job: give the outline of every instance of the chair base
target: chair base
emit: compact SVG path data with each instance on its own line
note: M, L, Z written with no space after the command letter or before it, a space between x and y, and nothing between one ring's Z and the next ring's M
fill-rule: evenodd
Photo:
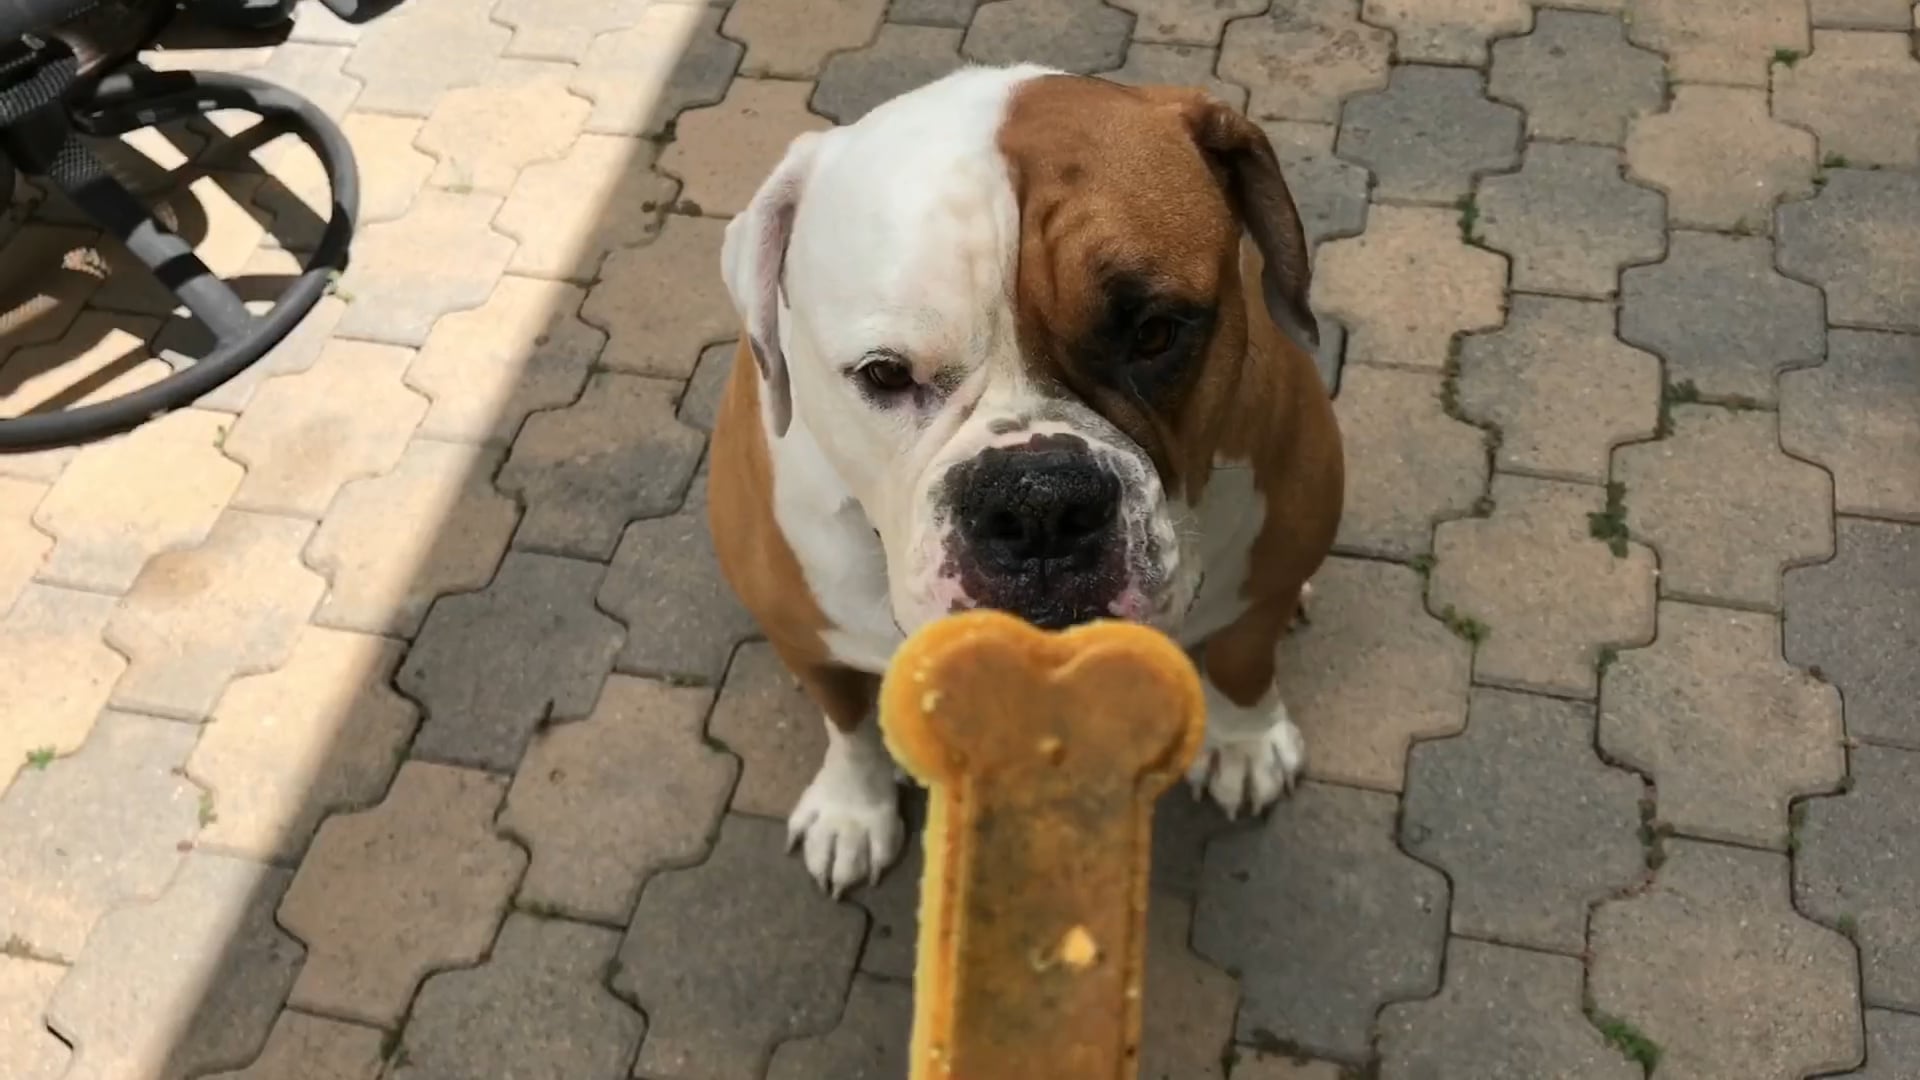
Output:
M213 334L212 352L153 384L103 402L0 420L0 451L71 445L119 433L199 399L266 355L319 302L344 266L358 210L358 173L351 146L339 128L310 101L273 84L235 73L154 72L132 63L98 80L79 81L73 59L65 56L0 91L0 155L26 175L44 178L64 192L81 211L118 240ZM255 317L227 283L215 275L182 239L167 231L86 147L81 135L113 136L227 108L252 112L306 143L318 157L329 179L333 205L319 242L297 276L269 310Z

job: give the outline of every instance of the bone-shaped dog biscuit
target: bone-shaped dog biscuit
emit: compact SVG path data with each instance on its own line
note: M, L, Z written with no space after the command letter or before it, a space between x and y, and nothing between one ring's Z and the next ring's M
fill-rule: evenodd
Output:
M881 687L880 716L888 747L900 763L930 790L915 991L911 1080L1132 1080L1137 1074L1153 802L1190 764L1203 735L1204 701L1193 663L1169 638L1136 623L1101 622L1051 634L1005 614L980 610L943 619L916 633L897 653Z

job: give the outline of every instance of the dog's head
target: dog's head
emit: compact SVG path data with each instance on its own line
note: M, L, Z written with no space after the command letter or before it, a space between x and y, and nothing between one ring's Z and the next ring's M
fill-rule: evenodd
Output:
M1242 290L1259 289L1266 313L1300 340L1313 341L1306 248L1296 211L1266 136L1239 112L1194 89L1137 88L1023 67L967 69L882 105L853 126L799 137L726 236L722 264L763 381L762 403L775 438L811 438L865 512L885 548L894 616L905 631L958 608L998 607L1050 628L1113 615L1174 629L1197 588L1186 496L1209 468L1246 359L1248 308ZM1266 267L1259 284L1242 281L1242 236L1251 237Z

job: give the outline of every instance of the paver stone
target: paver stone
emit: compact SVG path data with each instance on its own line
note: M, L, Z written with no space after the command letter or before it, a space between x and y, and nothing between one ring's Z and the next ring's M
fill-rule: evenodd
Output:
M240 1067L258 1056L300 963L301 947L274 923L274 912L290 873L285 870L213 854L191 853L161 897L111 911L94 928L81 955L56 990L47 1010L48 1026L76 1049L65 1080L124 1080L129 1077L181 1080Z
M391 1075L394 1080L486 1075L548 1080L622 1080L646 1030L646 1020L608 992L603 979L621 938L616 930L521 914L509 916L485 963L475 968L438 973L426 980L411 1010Z
M499 451L421 439L410 443L391 473L345 484L305 551L309 565L328 576L329 589L314 618L320 626L409 637L416 633L439 596L483 588L494 574L520 515L515 503L491 484L501 456Z
M1593 711L1590 705L1491 689L1475 690L1464 735L1417 744L1411 753L1400 835L1404 849L1446 871L1454 887L1450 926L1454 933L1576 955L1585 944L1587 905L1633 883L1642 870L1639 806L1645 788L1635 775L1605 765L1593 752Z
M1446 882L1439 872L1405 857L1392 843L1395 800L1389 795L1308 783L1279 805L1263 829L1224 836L1210 847L1196 913L1194 948L1201 957L1240 975L1243 997L1236 1028L1244 1041L1286 1041L1306 1051L1355 1064L1370 1054L1370 1029L1377 1009L1386 1001L1427 997L1438 989L1445 932Z
M391 1029L399 1025L420 981L435 970L474 965L486 955L527 859L519 847L493 834L492 821L505 787L504 781L487 773L411 761L402 767L384 801L370 810L333 817L323 825L279 909L279 922L307 945L309 955L291 992L293 1006Z
M1858 979L1853 951L1844 937L1802 919L1789 904L1787 858L1776 854L1682 840L1667 842L1668 858L1649 890L1599 905L1592 916L1589 986L1597 1013L1620 1021L1659 1048L1661 1071L1705 1080L1781 1080L1852 1066L1861 1056Z
M701 742L712 692L621 676L610 678L593 713L585 719L548 728L536 736L509 793L499 824L528 847L533 861L520 891L521 905L609 923L622 923L630 914L643 883L660 870L696 863L706 852L738 772L737 761Z
M285 665L271 672L235 680L221 698L187 765L187 774L208 789L217 816L205 822L200 842L264 861L289 862L299 858L324 816L378 802L395 772L418 721L417 709L389 685L403 647L392 639L309 626L302 630Z
M1591 697L1596 692L1595 667L1603 647L1636 647L1654 639L1655 559L1644 544L1627 541L1625 556L1615 556L1607 543L1593 537L1590 515L1604 512L1603 493L1592 487L1497 474L1492 484L1493 515L1445 522L1435 531L1435 565L1428 595L1428 610L1453 618L1468 633L1476 629L1485 636L1475 651L1476 682L1568 696Z
M105 642L130 659L128 669L112 693L115 706L193 722L205 718L232 678L272 670L287 660L298 632L321 598L325 582L302 563L299 555L314 527L307 521L227 510L199 547L165 553L148 560L105 628Z
M762 1076L775 1045L786 1039L827 1032L841 1015L865 921L857 907L835 902L811 886L799 861L786 858L783 824L733 816L724 821L712 856L698 867L661 875L646 887L621 950L613 989L634 1001L651 1021L635 1072L662 1080L745 1080Z
M604 569L593 563L515 551L507 556L491 584L484 591L447 598L434 606L395 683L425 708L427 719L411 751L415 757L508 772L515 767L536 729L550 720L585 716L597 699L621 640L620 627L592 605Z
M1417 740L1457 734L1466 722L1466 693L1471 665L1471 647L1423 612L1423 581L1412 569L1372 560L1333 558L1315 574L1311 624L1301 625L1280 643L1279 679L1290 714L1306 739L1308 776L1397 793L1403 785L1408 748Z

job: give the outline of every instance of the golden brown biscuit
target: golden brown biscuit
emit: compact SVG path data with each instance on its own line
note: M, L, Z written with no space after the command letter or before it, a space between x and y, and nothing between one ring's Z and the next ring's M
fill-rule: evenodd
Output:
M1186 653L1161 633L1136 624L1107 621L1050 634L1004 614L980 611L943 619L914 634L895 656L879 696L881 723L891 753L930 791L917 964L912 1080L1129 1080L1136 1077L1153 802L1188 767L1201 741L1205 706L1197 675Z

